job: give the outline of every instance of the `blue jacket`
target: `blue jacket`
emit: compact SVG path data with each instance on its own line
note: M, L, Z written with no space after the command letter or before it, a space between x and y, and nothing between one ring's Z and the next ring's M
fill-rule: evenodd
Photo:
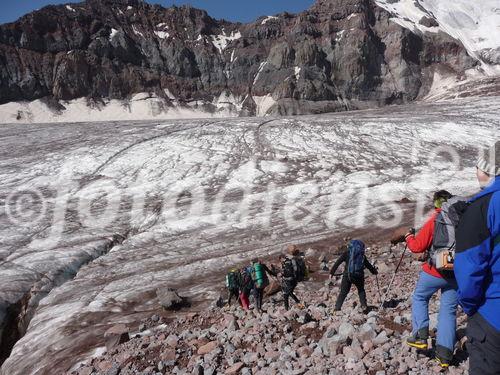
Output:
M459 224L456 235L456 246L455 275L459 286L458 294L459 302L466 314L470 316L477 312L500 332L500 175L489 186L472 199Z

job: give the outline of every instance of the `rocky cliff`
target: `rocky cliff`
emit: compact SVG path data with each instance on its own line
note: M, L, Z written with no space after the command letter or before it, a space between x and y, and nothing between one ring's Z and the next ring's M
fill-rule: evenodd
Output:
M295 15L284 13L271 17L263 17L248 25L213 19L204 11L185 6L165 8L138 0L89 0L77 4L49 6L20 18L17 22L0 26L0 103L41 99L57 111L64 111L64 101L86 97L88 105L98 106L110 99L131 100L137 92L156 98L156 112L161 113L175 107L197 108L212 114L222 110L241 115L296 114L356 109L410 101L423 97L430 89L435 72L461 77L466 70L477 65L478 60L470 56L460 42L440 31L429 32L411 31L393 22L391 13L371 0L319 0L308 10ZM431 29L435 21L422 19L422 24Z

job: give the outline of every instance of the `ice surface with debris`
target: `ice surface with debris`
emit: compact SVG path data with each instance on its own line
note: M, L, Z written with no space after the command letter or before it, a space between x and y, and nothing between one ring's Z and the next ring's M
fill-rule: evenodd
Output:
M500 98L494 97L388 107L376 110L286 118L248 118L114 122L92 122L77 124L2 124L0 134L3 141L0 151L0 241L0 313L32 291L31 321L0 370L0 375L60 374L93 355L103 346L103 334L112 325L137 322L161 309L155 290L171 286L194 301L202 301L223 282L220 270L258 256L275 255L288 243L305 243L361 229L379 230L398 224L398 211L414 213L415 205L401 201L417 202L423 197L427 203L435 190L442 187L458 194L470 194L479 189L475 180L475 163L479 150L498 138L500 123ZM25 203L34 212L31 217L15 214ZM145 94L132 98L138 104L155 98ZM218 98L222 103L230 94ZM457 155L461 162L452 162Z

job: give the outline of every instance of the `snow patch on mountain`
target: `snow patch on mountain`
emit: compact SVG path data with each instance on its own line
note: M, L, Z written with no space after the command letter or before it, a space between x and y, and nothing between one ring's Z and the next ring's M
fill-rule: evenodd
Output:
M500 64L500 15L500 4L498 0L483 0L479 1L459 0L401 0L397 1L381 0L376 0L377 4L388 11L394 14L393 21L413 31L428 32L434 32L441 31L460 41L467 50L469 54L482 62L482 67L487 75L496 75L500 74L500 69L491 66ZM435 21L436 26L426 26L425 18Z
M133 24L132 29L134 33L135 34L144 38L144 34L137 29L136 25L134 25Z
M156 30L155 29L154 34L161 39L165 39L169 37L171 35L168 32Z
M279 18L275 16L267 16L261 23L261 25L264 25L271 21L278 20Z
M12 102L0 105L0 123L37 123L70 122L111 121L169 119L227 117L237 116L242 106L235 98L229 95L209 103L198 101L182 106L175 102L171 105L163 99L147 93L140 93L135 95L129 101L117 100L106 100L101 103L89 105L87 99L82 98L60 103L65 109L52 109L41 100L37 100L30 102ZM166 96L171 100L175 100L175 96L167 89ZM211 104L215 107L212 112L203 107L207 104Z
M226 48L230 42L241 38L241 32L239 31L233 31L230 35L226 35L225 31L223 29L223 33L218 35L213 35L211 36L212 40L212 44L218 49L219 53L222 53Z
M256 74L254 79L253 84L254 85L256 84L259 78L262 71L267 64L267 61L263 61L265 62L261 62L261 63Z
M109 38L110 42L118 33L118 30L117 30L113 28L112 27Z
M253 99L256 104L257 108L257 116L265 116L269 113L268 112L276 103L271 94L267 94L269 95L261 96L253 96Z

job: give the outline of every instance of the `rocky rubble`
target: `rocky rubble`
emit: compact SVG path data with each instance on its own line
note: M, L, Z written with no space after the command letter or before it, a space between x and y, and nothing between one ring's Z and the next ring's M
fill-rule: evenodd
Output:
M377 5L374 0L317 0L311 8L299 14L282 13L273 17L262 17L248 25L212 19L205 11L186 6L165 8L138 0L88 0L78 4L49 6L25 16L13 23L0 26L0 103L44 98L44 102L56 112L64 111L64 101L85 97L89 106L99 108L105 99L119 99L124 101L124 111L136 93L145 93L160 100L155 110L161 112L173 107L194 107L213 113L224 109L238 115L289 115L358 109L411 101L423 97L429 92L436 71L442 76L461 77L465 71L477 65L478 61L469 56L461 43L444 33L413 33L391 20L392 14Z
M142 332L131 334L131 340L110 350L103 356L90 359L67 373L72 375L161 374L243 374L247 375L282 374L303 374L307 375L328 374L368 374L372 375L440 373L441 369L432 361L432 352L417 352L402 343L411 328L411 306L410 297L419 272L419 263L407 258L388 296L388 300L383 309L375 307L366 315L359 309L357 294L352 291L345 304L342 312L333 313L332 308L339 290L338 282L330 282L323 271L316 271L311 281L301 284L297 294L306 306L295 306L288 312L283 309L279 293L266 300L263 313L242 310L236 306L211 309L207 311L185 313L169 323L155 315L141 325ZM392 249L375 247L369 256L378 260L383 294L395 267L402 249ZM458 348L453 366L448 370L450 374L465 374L467 366L466 354ZM367 295L372 305L378 305L379 295L374 276L367 276ZM435 298L431 302L431 329L436 326L438 307ZM459 338L463 336L464 316L459 314Z

